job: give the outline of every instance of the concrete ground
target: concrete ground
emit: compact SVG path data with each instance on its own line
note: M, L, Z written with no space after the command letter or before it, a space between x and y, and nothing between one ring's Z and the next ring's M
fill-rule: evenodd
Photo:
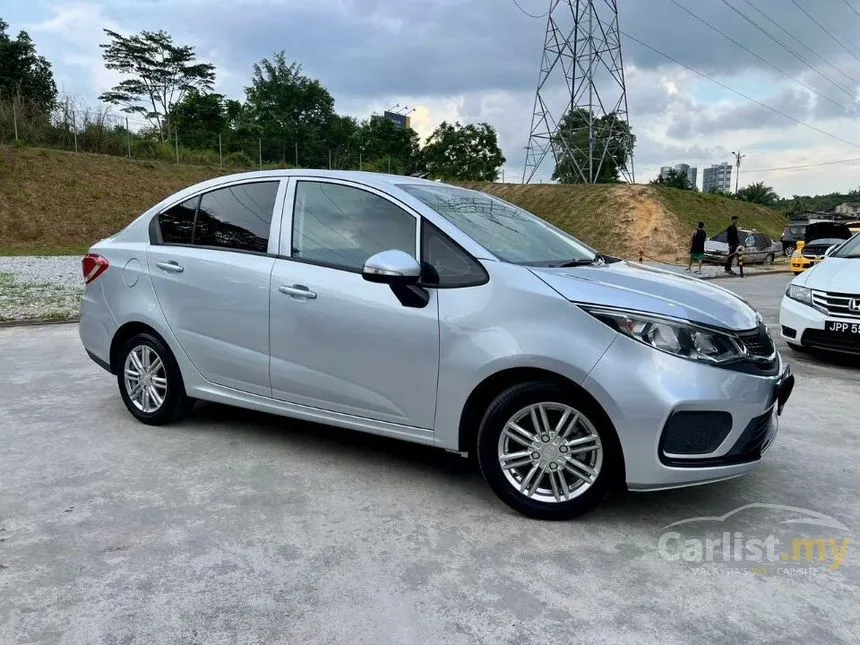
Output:
M860 638L860 533L860 419L860 368L854 364L785 352L799 379L776 442L757 471L737 480L679 491L618 495L594 513L570 523L528 521L501 504L465 460L421 447L215 406L200 407L182 424L154 429L135 422L123 407L112 378L86 359L73 324L0 330L0 644L83 643L92 644L457 643L857 643ZM708 561L696 545L725 531L743 539L814 537L830 538L842 557L810 562ZM774 325L787 275L720 281L750 298ZM684 531L686 561L678 561L679 543L668 531ZM718 517L672 527L665 526L697 515Z

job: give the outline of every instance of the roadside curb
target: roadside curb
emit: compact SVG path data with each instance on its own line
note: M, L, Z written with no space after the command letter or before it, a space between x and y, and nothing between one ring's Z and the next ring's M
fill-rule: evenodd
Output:
M39 320L41 319L29 320L14 320L0 321L0 329L5 328L29 326L55 325L58 324L71 324L79 322L79 317L64 319L57 320L55 319Z
M787 270L780 270L759 272L749 273L742 277L739 275L718 275L701 277L700 280L720 280L743 279L760 276L790 274L791 270L785 269Z

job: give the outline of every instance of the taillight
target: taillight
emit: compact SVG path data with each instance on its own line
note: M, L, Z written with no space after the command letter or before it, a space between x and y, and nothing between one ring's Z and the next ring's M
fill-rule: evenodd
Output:
M109 263L107 259L100 255L93 253L89 253L82 259L82 270L85 284L89 284L104 273L109 267Z

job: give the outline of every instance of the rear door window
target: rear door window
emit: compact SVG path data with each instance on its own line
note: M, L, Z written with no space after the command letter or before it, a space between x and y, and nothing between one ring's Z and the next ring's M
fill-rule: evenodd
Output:
M213 247L239 251L263 253L267 252L273 212L280 181L266 181L240 184L222 188L203 194L200 201L194 228L193 245L198 246Z
M161 237L161 242L165 244L192 244L195 214L199 197L194 197L170 208L158 215L158 221Z

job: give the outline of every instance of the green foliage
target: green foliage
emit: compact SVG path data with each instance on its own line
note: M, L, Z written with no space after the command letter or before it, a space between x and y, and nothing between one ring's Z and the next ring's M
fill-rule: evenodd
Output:
M252 132L266 139L274 139L299 145L303 152L302 164L317 167L328 164L327 130L335 119L334 99L318 80L303 75L301 65L295 62L287 63L284 52L280 51L271 60L264 58L254 65L251 86L246 88L246 100L248 112L247 125Z
M101 45L106 68L129 77L99 97L101 101L123 106L122 111L142 115L154 125L164 141L170 138L169 125L171 110L191 90L211 90L215 79L215 68L212 64L196 62L196 55L193 47L174 44L171 36L162 30L155 32L145 30L135 35L125 36L108 29L103 29L109 40Z
M53 78L52 65L43 57L38 55L34 44L26 31L20 31L16 39L12 39L7 32L8 24L0 18L0 99L9 100L15 98L26 97L26 106L38 113L47 114L54 106L57 95L57 89Z
M498 145L497 134L494 128L486 123L462 125L458 122L451 124L444 122L428 138L425 146L421 151L421 164L433 177L451 181L495 181L498 177L500 167L507 161Z
M227 109L222 95L215 93L204 94L192 87L184 98L173 107L171 119L174 129L181 133L183 143L195 147L205 147L217 149L219 135L228 131L228 118Z
M683 190L695 190L695 188L689 181L689 179L686 173L682 173L673 169L668 172L666 176L660 175L649 183L653 185L660 185Z
M592 111L581 108L572 108L561 120L557 133L552 141L558 160L551 179L562 183L618 183L622 169L626 166L634 150L636 138L628 123L613 113L595 118ZM589 123L593 119L594 143L589 146Z
M759 181L737 191L736 198L740 200L766 206L771 206L775 204L778 199L778 197L773 188L764 184L764 182Z
M790 215L798 215L809 212L819 212L821 213L832 212L836 206L845 202L860 202L860 191L856 190L850 190L846 193L832 192L827 194L811 196L807 195L793 195L791 199L780 199L775 202L775 206Z

